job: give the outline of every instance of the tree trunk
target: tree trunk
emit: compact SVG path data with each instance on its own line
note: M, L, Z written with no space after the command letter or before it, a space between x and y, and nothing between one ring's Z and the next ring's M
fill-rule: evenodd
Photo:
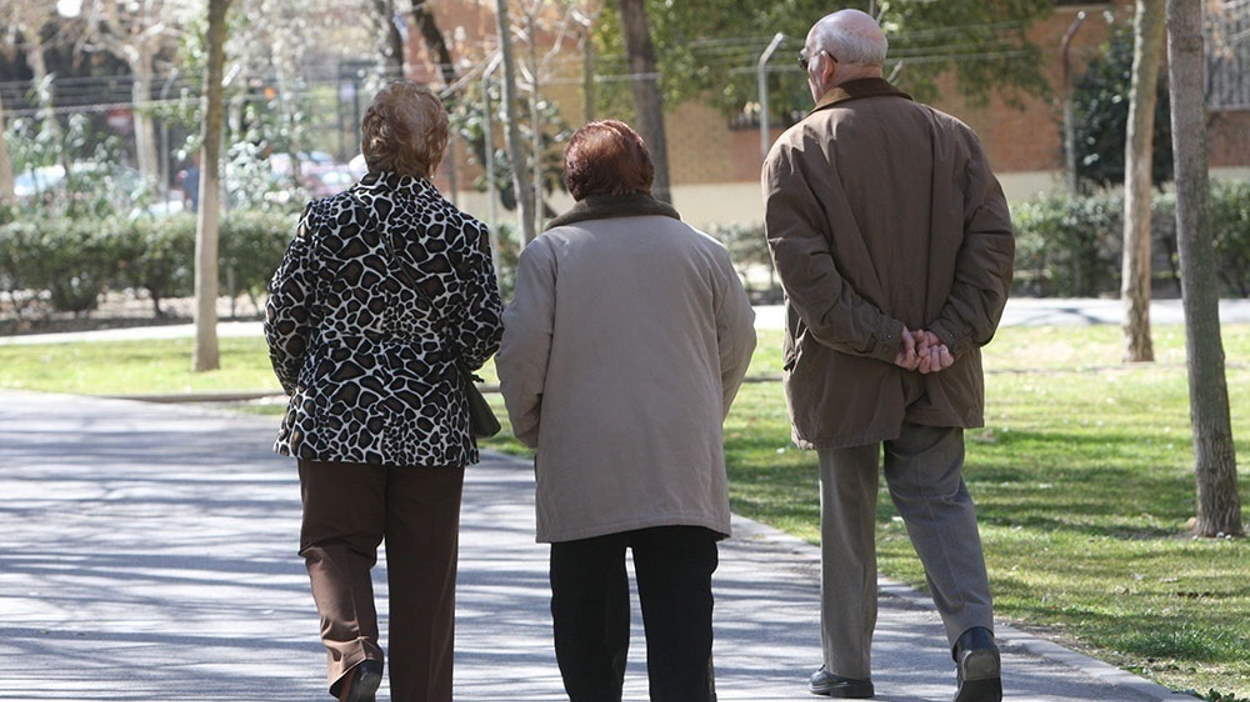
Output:
M208 0L207 69L204 86L205 103L202 139L200 188L196 243L195 285L196 301L196 342L193 360L194 371L214 370L220 367L218 342L216 332L219 265L218 244L220 205L220 154L223 137L224 112L222 79L225 59L224 48L227 32L226 15L231 0Z
M1165 0L1137 0L1134 27L1135 40L1125 158L1125 191L1121 298L1125 314L1123 329L1126 344L1124 360L1132 362L1149 362L1154 360L1150 323L1150 304L1152 293L1151 236L1152 159L1158 76L1164 37Z
M15 184L12 164L5 135L6 126L4 118L4 106L1 94L0 97L0 205L15 204Z
M582 45L583 51L583 64L582 71L584 110L584 123L595 121L596 107L595 74L595 48L591 31L588 27L584 32Z
M635 76L631 81L639 133L648 144L655 171L652 193L658 199L668 204L672 201L670 189L663 105L657 74L657 64L645 7L644 0L620 0L620 10L630 71Z
M496 0L497 23L504 74L502 96L507 124L506 134L513 174L513 180L518 212L525 243L527 244L535 238L534 217L535 203L517 116L516 70L513 55L511 34L512 30L508 7L508 0Z
M373 0L377 20L385 42L381 50L380 64L383 74L384 83L404 78L405 52L403 38L395 22L395 10L393 0Z
M42 123L51 133L58 148L58 159L68 175L70 168L70 160L64 144L64 132L54 111L55 87L49 76L44 55L44 49L38 28L23 27L22 31L27 41L26 59L32 73L39 110L37 114Z
M1203 92L1203 75L1205 58L1201 0L1168 0L1167 21L1172 131L1177 192L1176 215L1186 327L1186 344L1191 418L1194 440L1197 504L1196 533L1201 536L1243 533L1239 497L1236 484L1236 461L1231 427L1218 304L1218 280L1209 222L1208 202L1209 196L1205 102Z
M429 7L427 2L415 2L411 11L414 22L421 33L429 58L435 61L445 87L450 87L456 80L455 67L444 37ZM444 165L447 174L449 187L449 198L453 204L458 205L459 176L457 159L456 134L449 135ZM449 112L455 107L448 103L447 108ZM451 103L455 98L449 95L447 102Z
M439 71L446 86L452 85L455 81L456 74L455 67L444 37L433 14L429 8L430 3L426 1L414 2L412 10L412 17L422 35L429 57L438 64Z
M137 164L139 172L145 183L150 186L158 182L160 170L155 124L147 104L152 98L152 53L146 48L138 48L138 59L130 67L134 75L134 81L132 86L133 116Z
M535 14L531 13L528 18L528 30L529 40L528 45L530 68L532 83L529 104L530 115L531 159L531 171L533 195L535 204L534 213L534 232L542 232L544 219L544 207L540 206L546 204L543 186L543 127L539 109L540 92L541 88L540 75L542 68L539 61L537 43L538 31Z

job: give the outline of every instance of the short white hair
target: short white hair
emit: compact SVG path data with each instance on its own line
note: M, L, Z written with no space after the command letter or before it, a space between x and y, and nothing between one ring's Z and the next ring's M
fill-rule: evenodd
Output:
M832 55L839 63L880 66L885 63L888 46L888 41L874 19L869 15L858 10L848 9L826 15L813 26L811 33L816 48L823 49ZM861 31L868 26L877 28L876 32Z

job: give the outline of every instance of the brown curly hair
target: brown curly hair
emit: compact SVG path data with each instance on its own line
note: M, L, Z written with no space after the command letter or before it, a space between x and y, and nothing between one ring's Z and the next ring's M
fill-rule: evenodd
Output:
M407 176L429 177L441 161L448 142L448 116L439 98L430 90L412 81L400 80L389 84L377 93L364 115L361 126L362 138L361 150L370 172L385 171Z

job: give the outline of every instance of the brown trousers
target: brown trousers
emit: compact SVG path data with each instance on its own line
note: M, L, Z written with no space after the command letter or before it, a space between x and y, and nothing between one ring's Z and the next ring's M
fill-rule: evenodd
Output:
M452 696L455 590L457 566L459 516L464 468L389 468L364 464L330 463L299 460L303 516L299 554L304 557L321 623L321 638L327 650L327 672L331 695L336 695L342 678L352 667L367 659L382 661L371 576L379 545L385 538L388 568L390 677L391 699L395 702L451 702Z

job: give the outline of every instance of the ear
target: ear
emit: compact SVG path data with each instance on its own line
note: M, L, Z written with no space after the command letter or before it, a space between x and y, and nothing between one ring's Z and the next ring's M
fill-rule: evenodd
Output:
M836 62L827 54L821 54L821 61L819 71L820 80L823 85L831 85L836 71Z

